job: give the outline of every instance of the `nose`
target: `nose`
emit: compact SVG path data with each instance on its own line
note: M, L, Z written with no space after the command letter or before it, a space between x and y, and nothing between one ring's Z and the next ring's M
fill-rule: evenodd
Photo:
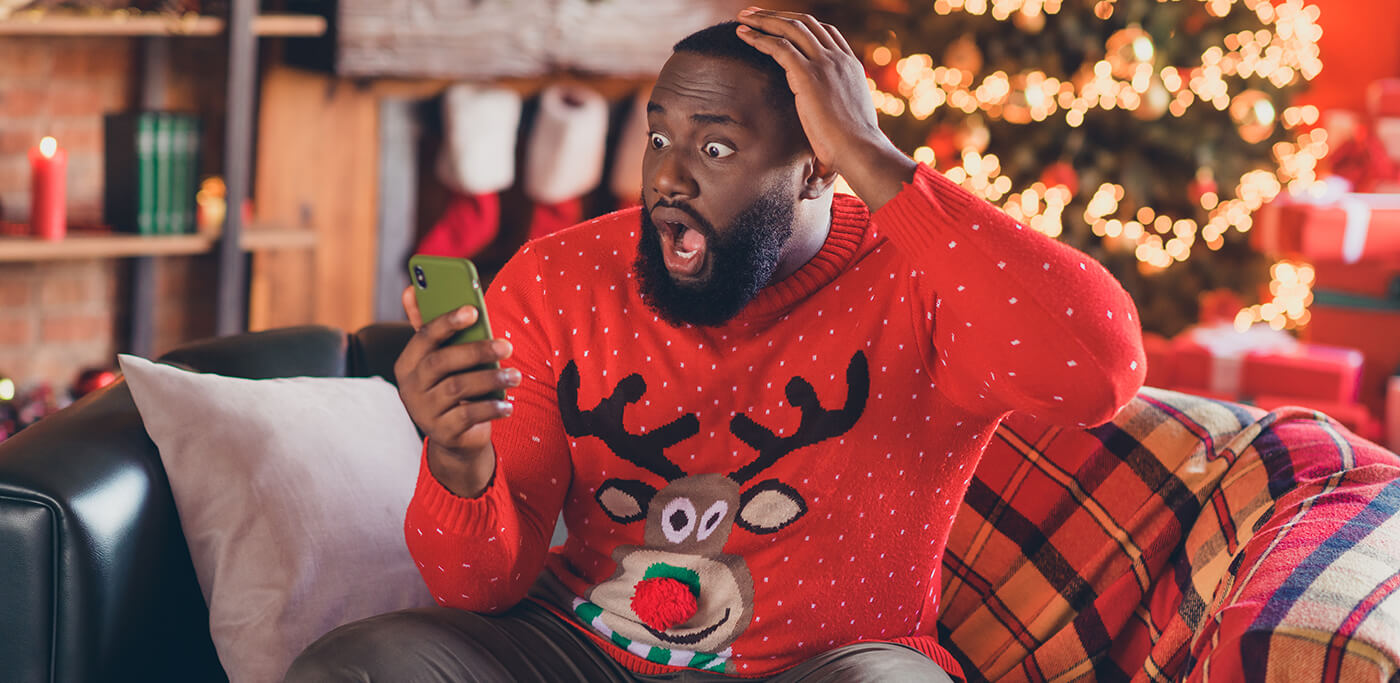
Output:
M698 194L698 187L694 178L687 169L682 153L674 151L660 155L655 164L652 179L652 188L660 197L671 200L692 199Z

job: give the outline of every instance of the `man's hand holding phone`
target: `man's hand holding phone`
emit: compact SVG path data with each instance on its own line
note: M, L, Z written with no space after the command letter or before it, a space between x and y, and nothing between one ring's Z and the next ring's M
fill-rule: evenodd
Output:
M511 415L513 407L508 401L492 398L490 394L518 386L522 380L519 371L513 368L478 368L511 356L511 344L502 338L444 346L456 333L477 323L479 312L474 306L465 306L424 324L412 286L403 293L403 304L416 331L396 363L395 370L400 396L410 417L428 437L428 465L435 478L456 495L468 498L479 496L493 478L495 459L490 437L490 421Z

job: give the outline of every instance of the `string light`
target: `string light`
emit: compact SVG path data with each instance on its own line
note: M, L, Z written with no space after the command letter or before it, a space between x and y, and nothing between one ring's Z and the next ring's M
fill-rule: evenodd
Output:
M1241 310L1233 321L1237 330L1242 331L1257 323L1264 323L1277 330L1290 329L1305 326L1311 318L1308 307L1313 301L1312 286L1315 279L1315 272L1312 266L1306 263L1287 260L1282 260L1272 265L1270 270L1271 278L1269 289L1273 297L1272 302L1257 304Z
M1198 105L1231 110L1231 83L1262 78L1278 89L1313 79L1320 71L1318 8L1298 0L1199 0L1210 15L1225 18L1237 5L1256 15L1262 28L1231 33L1202 52L1199 65L1167 65L1157 72L1150 63L1154 48L1144 34L1125 37L1123 42L1134 61L1115 76L1113 63L1104 58L1084 66L1079 73L1064 81L1034 68L1013 74L998 70L981 78L967 69L937 64L929 54L911 54L896 60L888 47L878 47L870 58L882 66L893 61L898 79L894 92L882 92L873 80L869 82L877 109L892 117L907 114L924 121L944 106L969 114L979 112L1012 125L1025 125L1063 115L1069 127L1080 127L1092 109L1136 111L1157 82L1166 92L1166 113L1179 118ZM1266 97L1236 107L1262 125L1278 123L1296 136L1271 147L1276 169L1246 171L1226 193L1206 189L1196 198L1206 222L1167 215L1148 206L1122 207L1126 192L1121 185L1102 183L1090 197L1083 216L1094 235L1125 244L1149 273L1189 259L1197 240L1213 251L1222 248L1227 231L1248 232L1253 226L1252 213L1284 191L1302 193L1317 184L1317 165L1328 152L1326 132L1308 129L1317 123L1320 113L1314 105L1294 106L1277 113ZM1063 212L1073 198L1068 187L1037 182L1017 191L995 156L969 147L961 151L961 163L948 170L947 176L1039 232L1056 237L1063 233ZM1282 260L1272 268L1274 301L1242 310L1240 319L1288 328L1307 323L1312 267ZM991 14L997 21L1059 13L1062 0L934 0L935 13ZM1100 0L1094 6L1095 15L1105 20L1114 15L1116 0ZM915 155L932 163L934 150L922 146ZM1131 212L1128 220L1118 217L1120 209Z

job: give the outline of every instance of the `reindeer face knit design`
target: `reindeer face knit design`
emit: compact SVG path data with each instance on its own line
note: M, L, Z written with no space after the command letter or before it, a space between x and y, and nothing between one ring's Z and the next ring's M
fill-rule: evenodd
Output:
M961 668L936 642L942 554L952 522L983 448L1004 412L1015 408L1070 425L1105 422L1139 387L1145 368L1133 304L1108 273L1086 256L1021 226L925 167L873 217L856 197L837 196L826 244L800 271L762 290L733 320L719 327L671 326L646 307L631 269L641 225L637 209L613 214L527 244L498 275L487 298L494 326L516 349L506 364L520 369L525 381L511 393L515 414L491 425L497 466L492 484L476 499L459 498L438 484L425 463L405 523L407 544L440 605L500 613L529 595L577 626L622 665L641 674L665 674L684 666L742 677L770 676L827 650L861 640L895 641L923 652L956 677ZM547 540L561 511L570 535L563 545L550 550Z
M560 413L566 431L571 437L596 436L618 457L666 481L660 490L641 480L612 478L604 481L593 496L610 519L621 524L645 520L644 545L620 545L611 552L617 568L610 578L589 589L587 598L602 611L587 622L600 622L609 638L619 634L636 644L713 653L724 650L749 627L753 614L753 578L743 558L723 551L735 525L756 535L777 533L809 511L800 491L774 477L740 489L791 452L849 432L863 413L869 392L869 365L863 352L855 352L846 371L846 404L839 410L824 410L811 383L794 376L785 387L789 404L801 410L801 423L791 435L782 438L744 413L733 415L728 430L755 451L756 457L728 474L688 474L665 454L665 450L696 436L700 428L695 413L687 414L647 434L630 434L624 426L624 408L641 400L647 389L641 373L628 374L596 408L584 411L578 407L579 371L573 360L565 366L558 385ZM669 582L682 588L663 594L648 582ZM681 610L670 609L678 600L685 604ZM679 580L658 574L680 574Z

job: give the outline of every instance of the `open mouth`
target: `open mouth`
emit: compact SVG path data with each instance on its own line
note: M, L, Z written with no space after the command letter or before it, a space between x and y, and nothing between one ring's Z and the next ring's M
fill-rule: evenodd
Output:
M673 277L691 279L699 277L705 269L708 251L708 240L705 233L693 227L684 220L671 220L659 219L654 221L660 234L663 260L667 269Z
M714 633L729 620L731 614L730 609L726 608L723 617L716 623L699 631L685 635L673 636L654 629L643 623L638 623L653 636L665 642L675 645L686 645L693 646Z

